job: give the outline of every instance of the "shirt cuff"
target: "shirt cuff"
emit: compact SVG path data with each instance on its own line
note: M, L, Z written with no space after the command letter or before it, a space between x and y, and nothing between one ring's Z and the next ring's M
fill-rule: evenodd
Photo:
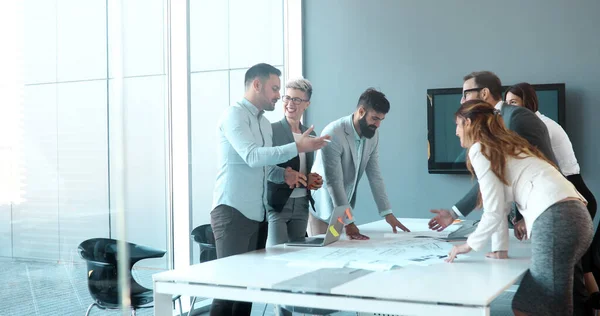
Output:
M393 213L391 209L386 210L380 211L379 210L379 214L381 217L385 217L385 216Z
M281 184L285 183L285 169L281 167L274 165L276 166L269 166L268 181L279 184Z
M452 219L457 219L460 215L460 217L464 217L464 215L460 212L456 206L453 206L452 209L453 212L450 212L452 217L454 218Z
M466 242L472 249L473 250L477 252L478 251L482 248L482 245L476 242L475 242L469 238L468 238Z
M492 252L499 251L508 251L509 242L508 227L508 221L504 219L499 226L496 232L494 232L491 239L492 241Z

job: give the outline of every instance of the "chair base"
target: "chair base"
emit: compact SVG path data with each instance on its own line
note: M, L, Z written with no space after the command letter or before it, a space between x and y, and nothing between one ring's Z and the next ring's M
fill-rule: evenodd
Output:
M96 302L95 302L91 304L90 305L87 310L85 316L89 316L89 314L94 306L97 306L98 308L103 310L107 309L111 309L113 308L108 308L100 305ZM134 308L132 308L130 316L135 316L136 314L136 309ZM144 308L149 308L154 306L149 306L147 307L141 307Z
M88 308L86 312L85 316L89 316L90 311L91 311L94 306L98 306L100 309L104 309L102 308L95 302L91 304Z
M190 305L189 314L191 314L194 308L194 305L196 301L197 297L193 297Z
M202 300L201 300L197 297L192 297L192 303L190 304L188 316L197 315L199 315L208 314L212 305L212 299L208 298L202 298Z
M181 297L182 296L178 295L177 296L173 298L173 309L175 309L175 301L178 301L179 309L179 316L181 316L183 315L182 306Z
M109 308L105 306L98 304L98 302L93 302L88 308L86 312L85 316L89 316L89 314L93 307L96 306L100 309L104 310L107 309L117 309L115 308ZM178 296L174 297L173 300L173 309L175 309L175 301L178 301L179 309L179 316L183 315L182 308L181 298L179 294ZM131 314L133 316L137 315L136 314L136 309L148 308L152 308L155 306L151 305L149 306L144 306L133 308L132 307Z

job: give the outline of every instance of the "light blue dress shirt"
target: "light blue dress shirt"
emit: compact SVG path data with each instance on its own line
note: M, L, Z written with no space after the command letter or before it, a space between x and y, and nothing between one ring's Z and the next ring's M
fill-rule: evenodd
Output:
M355 143L357 155L357 165L355 166L360 166L362 161L365 138L360 136L357 132L354 124L352 124L355 138ZM358 173L359 168L357 167L356 172L355 179L357 179L355 183L351 194L348 196L349 204L356 191L356 187L358 186ZM389 214L391 214L394 212L390 209L379 211L379 216L384 217ZM347 220L346 224L354 223L354 220Z
M296 144L292 143L281 146L272 147L272 131L271 124L263 115L263 111L259 111L257 107L244 98L227 109L218 124L218 172L213 197L213 209L220 205L227 205L236 209L249 219L260 222L265 219L265 213L268 208L267 197L267 180L277 183L284 183L284 169L275 165L288 161L297 156L298 152Z
M355 179L357 179L357 180L354 184L353 188L350 195L348 197L348 203L350 203L356 191L356 188L358 184L358 178L358 174L362 160L364 144L364 138L360 136L359 135L356 130L356 129L353 124L353 130L355 138L355 144L357 156L357 159L355 171Z

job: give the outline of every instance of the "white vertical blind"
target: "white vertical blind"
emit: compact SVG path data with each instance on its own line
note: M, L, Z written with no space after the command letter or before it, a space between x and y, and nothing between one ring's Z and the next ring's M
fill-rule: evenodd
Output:
M23 179L21 162L23 135L23 112L24 96L23 59L23 3L19 1L1 1L0 6L0 29L6 31L0 32L1 53L0 60L0 68L2 72L0 79L0 205L17 204L22 202Z

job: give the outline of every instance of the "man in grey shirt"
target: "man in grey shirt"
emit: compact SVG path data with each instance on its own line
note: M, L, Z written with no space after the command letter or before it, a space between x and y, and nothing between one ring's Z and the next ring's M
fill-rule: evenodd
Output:
M290 168L284 169L275 165L288 161L302 152L312 152L325 146L328 136L311 138L310 134L314 128L309 128L296 142L272 148L272 131L270 122L263 115L264 111L272 111L280 97L280 80L281 72L273 66L263 63L252 66L245 74L245 85L246 91L243 99L228 107L219 123L218 134L219 145L218 152L218 171L213 198L213 209L211 213L211 224L215 238L218 258L222 258L264 248L266 243L267 227L265 220L265 213L267 209L267 180L277 183L287 183L291 188L301 185L306 185L306 176ZM215 299L211 307L210 315L250 315L252 303L221 300Z

